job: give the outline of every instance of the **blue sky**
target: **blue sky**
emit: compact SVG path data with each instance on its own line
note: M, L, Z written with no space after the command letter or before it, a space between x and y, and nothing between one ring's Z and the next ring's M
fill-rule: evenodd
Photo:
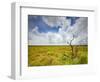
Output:
M41 34L41 32L45 32L45 33L50 31L51 32L58 32L59 29L55 27L51 28L50 27L50 26L45 23L42 19L42 16L35 16L29 15L28 18L28 23L29 21L28 25L30 25L28 27L30 32L33 28L35 28L36 25L38 28L38 30Z
M38 26L38 30L40 33L43 32L50 32L48 31L53 32L58 32L60 30L58 29L62 27L61 26L55 27L57 26L52 27L52 28L43 21L42 16L37 16L29 15L28 18L28 27L30 32L34 27L35 29L35 26ZM71 26L75 24L75 21L80 17L72 17L68 16L67 18L66 16L66 21L67 19L71 20L71 25L70 23Z
M79 43L83 44L87 44L87 17L83 17L67 16L44 16L28 15L28 28L29 36L28 34L29 38L29 43L30 45L39 44L60 44L58 43L62 44L66 44L66 42L71 40L72 36L72 34L76 34L77 35L76 40L77 38L80 39L80 40L77 40L72 43L76 44L80 44ZM80 38L81 35L82 37L84 35L86 36L81 39ZM78 35L80 34L80 36ZM80 32L81 31L83 32ZM83 39L85 40L82 40ZM40 40L42 41L39 41Z

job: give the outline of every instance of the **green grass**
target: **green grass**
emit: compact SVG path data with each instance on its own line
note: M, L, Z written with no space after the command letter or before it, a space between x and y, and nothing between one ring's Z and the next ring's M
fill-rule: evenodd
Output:
M87 64L88 62L88 46L86 45L79 45L77 46L75 45L73 46L74 50L74 56L72 55L72 51L70 46L28 46L28 66L43 66L58 65L68 65L83 64Z

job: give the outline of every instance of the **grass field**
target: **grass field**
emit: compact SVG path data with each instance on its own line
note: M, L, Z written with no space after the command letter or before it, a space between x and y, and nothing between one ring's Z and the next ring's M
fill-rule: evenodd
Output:
M87 64L88 62L88 46L86 45L77 45L79 46L74 45L73 48L73 54L75 55L72 55L72 53L71 46L66 46L66 45L64 46L28 46L28 66L43 66L58 65L68 65L83 64Z

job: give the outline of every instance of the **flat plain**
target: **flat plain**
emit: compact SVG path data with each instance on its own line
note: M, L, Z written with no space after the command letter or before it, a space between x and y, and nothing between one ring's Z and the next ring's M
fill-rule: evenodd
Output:
M88 64L88 46L86 45L73 45L73 52L72 49L70 45L62 45L58 46L60 45L52 46L49 45L45 46L40 46L28 45L28 66L46 66L61 65L71 65L84 64Z

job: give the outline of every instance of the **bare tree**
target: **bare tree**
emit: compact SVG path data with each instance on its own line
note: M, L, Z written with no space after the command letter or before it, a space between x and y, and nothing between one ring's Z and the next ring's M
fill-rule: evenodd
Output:
M72 38L69 42L66 42L70 45L72 54L72 58L74 58L76 54L75 51L77 50L75 50L73 45L72 44L73 40L74 42L75 36L73 33Z

